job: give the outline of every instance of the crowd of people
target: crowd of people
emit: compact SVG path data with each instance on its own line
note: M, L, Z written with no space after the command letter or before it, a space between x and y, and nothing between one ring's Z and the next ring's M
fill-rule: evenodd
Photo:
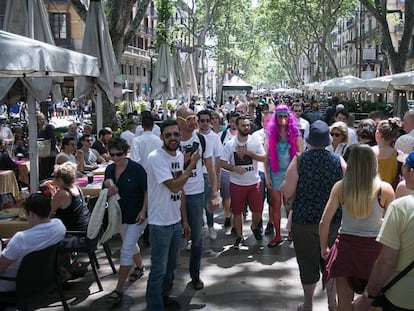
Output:
M280 97L269 102L256 95L245 102L232 97L221 107L194 111L186 105L179 106L171 117L156 125L153 112L145 111L140 114L141 125L131 121L119 137L113 137L111 128L99 129L96 138L87 127L81 135L75 129L68 131L57 150L56 139L43 114L38 114L38 136L50 142L50 155L40 160L41 176L48 178L53 175L53 189L60 189L52 196L50 217L59 217L68 230L83 230L89 217L81 191L73 184L76 174L95 169L99 163L110 162L106 169L104 186L108 198L119 195L119 205L122 212L120 268L116 287L105 299L110 304L122 303L124 286L127 279L132 282L142 277L145 272L137 241L147 228L151 250L151 268L148 278L146 297L147 310L180 309L179 303L170 296L183 238L188 240L186 248L190 253L189 270L190 284L194 290L202 290L205 284L202 279L203 227L207 227L209 239L217 239L214 223L214 214L221 200L225 218L223 228L234 235L234 249L240 248L244 244L243 218L250 208L252 222L250 228L253 237L260 243L265 235L272 235L267 247L278 247L283 240L281 229L282 205L286 210L288 238L293 240L303 292L303 303L299 304L298 310L312 310L316 284L322 278L326 290L329 310L368 310L386 282L411 263L414 249L414 214L410 207L414 183L414 111L407 111L402 121L397 118L368 118L354 124L352 115L336 100L321 113L318 104L308 104L304 100ZM414 273L410 271L382 297L387 310L413 310L414 300L409 284ZM269 204L269 220L262 219L265 200ZM12 262L7 247L0 256Z

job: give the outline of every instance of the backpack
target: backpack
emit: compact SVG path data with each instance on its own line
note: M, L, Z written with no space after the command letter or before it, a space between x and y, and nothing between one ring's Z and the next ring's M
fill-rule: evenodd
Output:
M226 130L225 130L222 132L220 140L221 140L222 144L224 143L224 139L225 139L227 132L230 127L231 126L227 126Z

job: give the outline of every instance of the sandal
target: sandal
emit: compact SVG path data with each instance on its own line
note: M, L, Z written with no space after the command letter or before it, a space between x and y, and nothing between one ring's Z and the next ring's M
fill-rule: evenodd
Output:
M273 238L275 239L273 239L266 245L270 248L275 247L279 245L283 242L282 239L278 238L280 239Z
M123 296L123 292L116 290L114 290L108 295L105 301L106 303L115 305L120 303L122 300Z
M134 282L139 279L144 275L145 267L143 266L141 267L136 267L132 273L130 274L129 278L129 282Z

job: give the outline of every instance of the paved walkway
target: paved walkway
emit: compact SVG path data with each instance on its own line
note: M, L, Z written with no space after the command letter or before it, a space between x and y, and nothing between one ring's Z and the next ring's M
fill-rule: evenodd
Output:
M244 225L244 232L246 239L246 246L238 250L231 247L235 240L235 235L227 235L220 224L224 223L223 214L216 216L216 222L215 226L218 231L218 238L214 241L205 240L205 244L202 264L201 277L205 284L204 290L196 291L186 284L190 281L188 270L189 252L183 249L171 297L177 298L181 305L181 310L225 311L234 310L242 311L259 310L297 310L297 304L302 301L302 290L299 278L293 243L286 241L276 248L268 248L267 244L271 237L267 236L260 242L256 242L250 230L250 212ZM102 265L100 271L104 288L104 292L99 292L91 272L83 278L72 282L70 288L64 291L72 310L145 310L145 296L146 284L150 265L149 248L142 248L143 260L147 270L142 278L134 283L126 283L123 303L115 307L110 306L104 302L105 296L113 290L118 276L112 274L103 252L98 253L99 261ZM318 285L315 298L314 310L328 310L325 294ZM118 269L120 240L116 238L111 241L114 260ZM42 310L62 310L61 305L52 308L48 307ZM282 227L286 224L286 219L282 219Z

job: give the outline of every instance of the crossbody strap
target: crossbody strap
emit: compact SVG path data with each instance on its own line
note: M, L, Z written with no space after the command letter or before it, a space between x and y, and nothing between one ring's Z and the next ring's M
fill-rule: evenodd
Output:
M413 261L403 270L399 273L390 281L381 289L378 295L382 295L396 283L410 271L414 268L414 261Z

